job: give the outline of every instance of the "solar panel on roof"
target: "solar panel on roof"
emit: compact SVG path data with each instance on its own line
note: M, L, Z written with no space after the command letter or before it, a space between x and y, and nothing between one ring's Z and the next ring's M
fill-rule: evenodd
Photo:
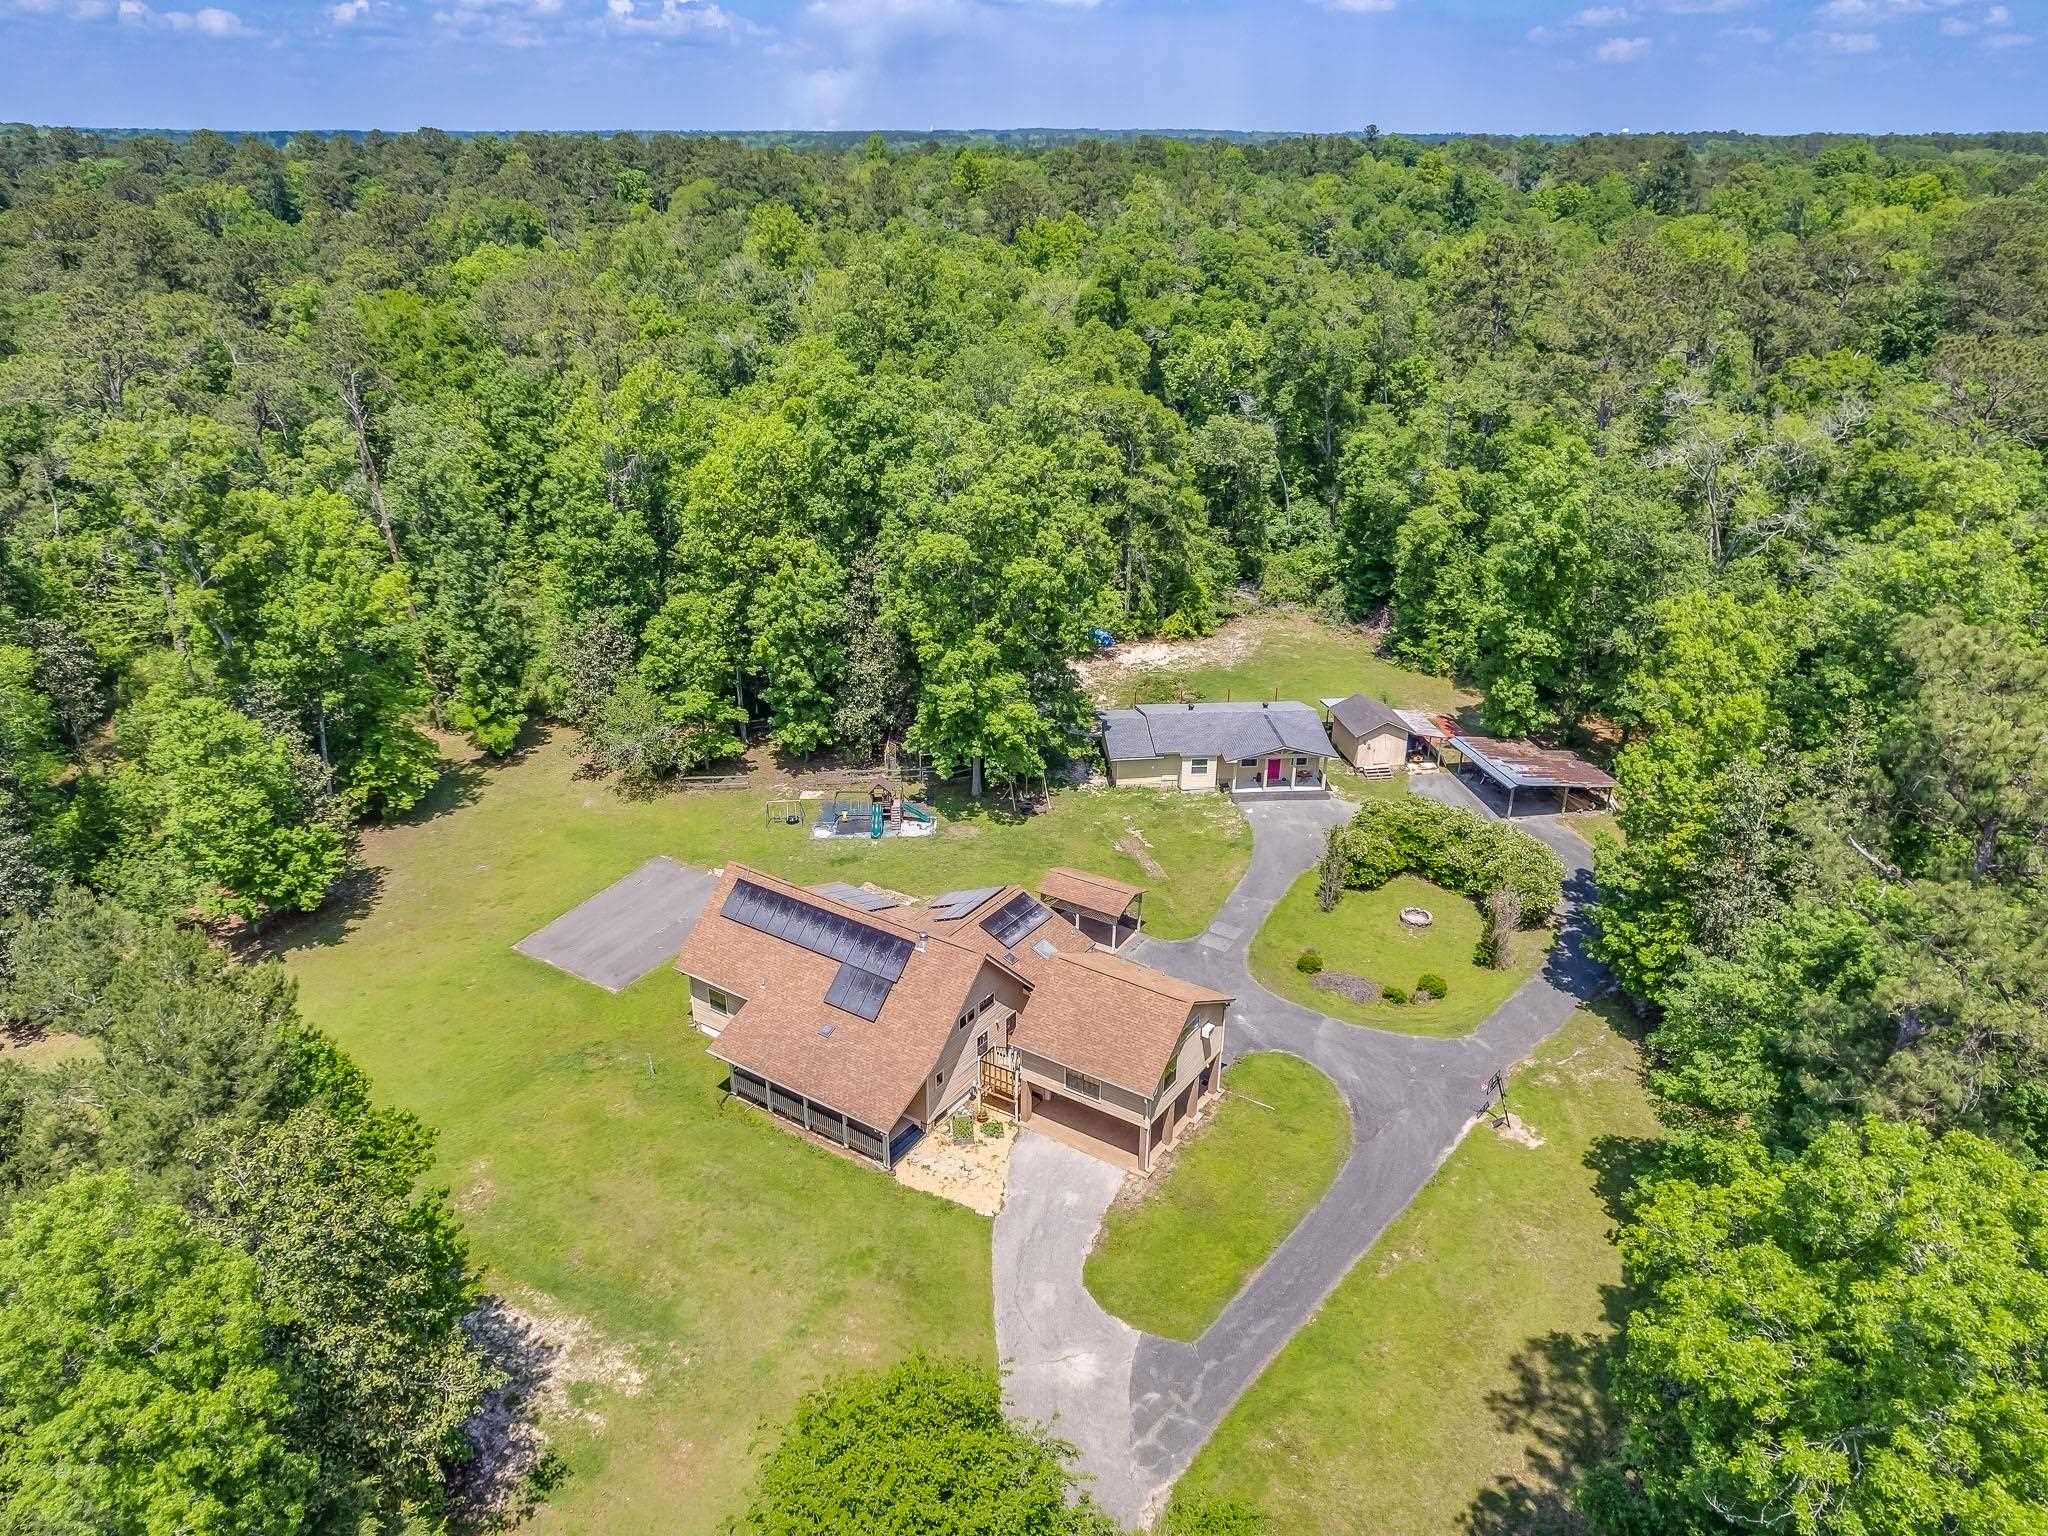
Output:
M849 962L842 964L825 996L825 1003L867 1020L875 1020L891 991L890 980Z
M1034 941L1031 947L1034 952L1042 958L1050 959L1054 957L1057 952L1056 947L1047 938L1041 938Z
M986 887L952 891L933 898L930 907L933 916L942 919L956 919L966 915L998 892L1001 886Z
M910 939L745 880L737 880L720 910L725 917L830 959L852 963L892 983L901 977L913 947Z
M844 905L871 912L891 909L901 904L895 896L839 882L827 882L812 887L818 894L826 896Z
M1011 948L1051 917L1049 910L1027 893L1019 893L995 912L982 920L980 926L1007 950Z

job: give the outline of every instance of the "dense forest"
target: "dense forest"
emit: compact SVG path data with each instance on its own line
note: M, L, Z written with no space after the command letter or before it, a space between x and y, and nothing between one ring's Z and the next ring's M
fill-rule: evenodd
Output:
M645 780L725 762L750 746L869 762L893 745L999 785L1088 753L1088 704L1071 670L1092 634L1198 636L1250 604L1291 604L1383 629L1390 653L1479 687L1488 729L1581 742L1616 762L1623 836L1599 849L1598 948L1642 1013L1667 1132L1622 1239L1636 1304L1613 1380L1626 1431L1582 1500L1608 1532L2040 1530L2048 1495L2048 903L2048 146L2037 136L1881 140L1655 136L1429 142L1397 138L749 145L684 136L124 137L13 129L0 134L0 902L21 913L6 1005L103 1040L65 1092L0 1074L0 1204L57 1182L0 1246L0 1315L17 1316L91 1213L159 1250L202 1247L252 1329L305 1272L249 1236L247 1201L298 1198L236 1177L271 1137L301 1138L357 1202L358 1265L392 1262L419 1279L393 1337L437 1362L434 1394L292 1416L289 1386L349 1358L308 1326L273 1365L269 1481L310 1529L434 1510L426 1467L482 1382L451 1321L473 1289L444 1207L413 1194L424 1132L381 1122L259 969L219 968L171 925L313 909L346 868L353 826L415 806L439 772L428 724L503 755L543 716L579 726L597 769ZM0 1333L0 1509L32 1510L38 1531L106 1528L33 1464L53 1407L37 1381L65 1340ZM154 994L188 1065L260 1056L262 1071L195 1107L183 1072L114 1080L138 1023L105 1000ZM390 1456L330 1455L376 1407Z

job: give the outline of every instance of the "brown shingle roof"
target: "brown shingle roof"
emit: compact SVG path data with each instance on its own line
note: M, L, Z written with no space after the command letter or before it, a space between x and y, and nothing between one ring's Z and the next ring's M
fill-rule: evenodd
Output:
M1044 898L1059 900L1095 913L1119 918L1143 893L1142 888L1092 873L1064 867L1056 867L1046 871L1039 883L1039 894Z
M1019 1048L1147 1097L1156 1091L1194 1006L1206 1003L1229 1003L1229 996L1173 978L1100 951L1063 952L1045 964L1045 974L1020 1017L1013 1043Z
M934 934L922 950L913 950L875 1019L869 1021L823 1002L838 968L836 961L722 916L722 905L740 877L869 926L916 937L921 929L912 909L869 914L738 864L728 865L677 957L676 968L746 1000L711 1047L711 1054L850 1115L886 1136L923 1087L988 959L981 951Z

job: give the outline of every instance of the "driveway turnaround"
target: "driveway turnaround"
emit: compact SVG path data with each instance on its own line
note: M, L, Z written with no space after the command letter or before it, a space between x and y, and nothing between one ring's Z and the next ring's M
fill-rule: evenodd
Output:
M1489 1079L1523 1059L1597 989L1601 972L1584 951L1584 910L1591 897L1590 850L1573 832L1547 819L1517 818L1517 826L1552 847L1566 868L1564 927L1544 967L1470 1034L1452 1041L1397 1035L1335 1020L1267 993L1248 973L1247 946L1273 905L1321 854L1328 832L1353 809L1335 801L1284 801L1245 808L1255 833L1251 866L1205 933L1189 941L1141 940L1134 957L1161 970L1231 993L1233 1056L1261 1050L1287 1051L1307 1059L1335 1081L1353 1116L1352 1152L1331 1188L1199 1339L1189 1344L1138 1333L1104 1313L1081 1284L1082 1263L1121 1175L1035 1135L1024 1135L1014 1154L1007 1205L995 1224L996 1339L1007 1373L1006 1401L1016 1417L1045 1421L1079 1449L1078 1464L1101 1504L1126 1525L1148 1524L1224 1414L1431 1177L1487 1104ZM1128 1372L1118 1369L1125 1337L1131 1339Z
M514 945L516 951L616 993L675 956L715 883L709 871L692 869L666 857L655 858Z

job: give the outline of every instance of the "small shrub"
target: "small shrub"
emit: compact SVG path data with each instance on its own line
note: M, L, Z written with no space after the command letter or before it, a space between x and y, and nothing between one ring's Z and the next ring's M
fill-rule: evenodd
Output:
M1384 986L1381 993L1383 1001L1396 1006L1406 1005L1409 1001L1409 994L1407 990L1397 986Z
M989 1119L983 1123L981 1129L984 1136L993 1139L1000 1139L1005 1133L1005 1128L1003 1122L993 1119Z
M1449 985L1445 978L1435 973L1426 973L1419 978L1414 993L1426 995L1434 1000L1441 1000L1447 996Z
M1300 954L1295 963L1295 967L1300 974L1311 976L1319 974L1324 968L1324 961L1315 949L1307 949Z

